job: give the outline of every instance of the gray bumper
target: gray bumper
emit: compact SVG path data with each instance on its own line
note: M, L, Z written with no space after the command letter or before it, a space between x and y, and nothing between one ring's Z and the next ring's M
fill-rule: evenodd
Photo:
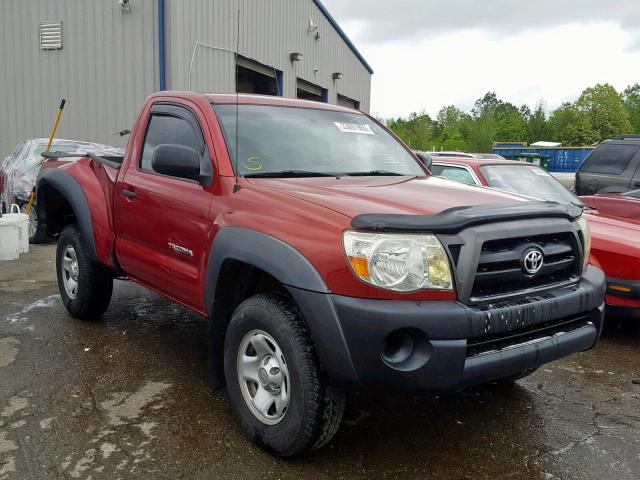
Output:
M290 288L308 323L321 361L330 376L346 386L356 387L385 385L428 391L442 391L453 390L509 376L592 347L597 343L602 328L605 288L604 274L597 268L589 267L578 284L506 302L472 308L455 301L433 301L425 302L373 300L325 294ZM396 342L403 341L412 348L397 348Z

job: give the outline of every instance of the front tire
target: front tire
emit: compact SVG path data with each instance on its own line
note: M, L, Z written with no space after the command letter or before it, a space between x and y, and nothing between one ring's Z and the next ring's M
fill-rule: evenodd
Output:
M338 430L345 406L344 393L329 382L320 367L310 335L296 306L286 297L275 294L258 294L244 301L234 312L225 337L224 360L225 378L232 407L243 431L254 442L278 456L291 457L312 449L319 448L330 441Z
M113 276L108 269L91 258L81 239L79 231L76 225L69 225L62 231L57 245L56 266L59 290L64 304L71 315L75 318L86 320L98 318L108 307L112 295L113 283Z

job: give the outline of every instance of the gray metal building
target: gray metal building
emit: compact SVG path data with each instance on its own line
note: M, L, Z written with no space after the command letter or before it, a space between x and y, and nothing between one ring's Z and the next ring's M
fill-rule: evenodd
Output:
M67 104L57 136L120 145L127 141L110 133L131 127L140 105L149 94L162 89L231 92L236 91L236 44L239 40L238 89L243 92L273 94L354 106L364 111L369 111L371 68L319 0L3 0L0 15L0 160L22 139L48 136L60 98L67 98Z

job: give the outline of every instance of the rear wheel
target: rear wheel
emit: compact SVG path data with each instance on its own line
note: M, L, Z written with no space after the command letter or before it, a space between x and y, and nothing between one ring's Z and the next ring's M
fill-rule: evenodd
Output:
M113 281L113 276L109 269L93 260L89 255L82 241L76 225L68 225L61 233L57 247L56 263L59 291L66 308L73 317L81 319L94 319L98 317L107 309L112 295Z
M344 410L345 402L343 392L331 384L322 372L308 331L297 309L287 297L273 294L259 294L248 299L239 306L234 313L228 328L225 340L224 357L225 376L232 407L242 429L251 440L275 454L284 457L291 457L326 444L337 433Z
M29 236L29 242L32 244L36 244L45 243L48 239L46 228L42 223L38 221L37 209L35 203L31 208L28 214L29 216L29 228L28 232ZM21 213L27 214L26 210L28 205L27 202L21 206Z

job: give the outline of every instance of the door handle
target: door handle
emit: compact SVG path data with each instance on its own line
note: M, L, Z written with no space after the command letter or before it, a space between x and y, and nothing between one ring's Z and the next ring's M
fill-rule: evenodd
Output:
M122 189L120 193L124 196L131 199L136 197L139 195L134 191L129 190L125 189Z

